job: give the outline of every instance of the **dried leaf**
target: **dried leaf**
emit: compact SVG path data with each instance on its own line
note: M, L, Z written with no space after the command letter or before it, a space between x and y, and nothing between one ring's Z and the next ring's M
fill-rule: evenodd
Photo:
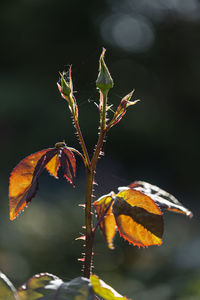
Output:
M145 247L153 245L162 245L163 225L163 220L162 213L159 208L151 198L138 191L132 189L128 189L118 193L115 200L112 208L120 234L127 240L134 245L136 245L139 247Z

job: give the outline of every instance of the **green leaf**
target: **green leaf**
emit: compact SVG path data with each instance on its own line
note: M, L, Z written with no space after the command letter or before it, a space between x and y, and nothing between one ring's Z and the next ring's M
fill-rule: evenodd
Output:
M95 295L94 294L91 283L90 283L89 279L88 279L84 277L78 277L68 282L66 282L62 284L60 288L58 293L56 294L57 298L44 298L44 300L54 299L65 300L94 300Z
M55 290L57 290L63 282L62 280L55 276L51 274L47 273L40 273L30 278L26 284L25 284L19 289L18 294L20 298L20 300L26 300L45 299L42 297L53 293L55 294ZM54 298L50 298L48 299L52 299Z
M127 298L121 295L117 292L111 287L105 283L105 282L98 278L99 277L95 275L91 275L90 277L90 281L91 283L95 294L106 300L119 300L117 299L127 300Z
M62 92L65 96L69 96L71 94L71 90L69 85L65 79L64 76L64 74L61 74L61 82Z
M87 278L81 277L76 278L68 282L64 282L56 276L46 273L36 275L29 280L26 285L22 286L19 292L20 300L37 300L35 299L42 300L93 300L95 296L90 282Z
M4 274L0 272L0 300L19 300L18 296L17 298L16 290L12 284L9 280Z

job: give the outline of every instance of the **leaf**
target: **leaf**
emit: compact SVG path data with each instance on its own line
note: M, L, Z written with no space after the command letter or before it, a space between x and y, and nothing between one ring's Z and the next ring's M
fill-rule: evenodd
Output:
M123 238L127 240L134 245L136 245L139 247L145 247L153 245L162 245L163 225L163 220L162 213L159 208L151 198L144 194L140 192L133 189L128 189L122 191L117 194L112 208L115 218L118 229Z
M64 175L64 176L74 187L74 182L76 174L76 161L74 155L71 150L67 149L68 148L63 148L63 149L60 156L60 160Z
M108 129L109 129L113 126L117 124L122 119L126 112L128 107L132 105L134 105L140 100L130 101L134 92L134 89L133 91L126 95L121 101L112 119L108 125Z
M136 181L129 185L129 187L142 192L146 195L152 198L157 205L162 209L165 209L174 212L183 214L189 217L193 217L193 213L182 205L174 196L154 185L141 181Z
M114 216L112 212L112 203L110 206L107 212L106 211L111 201L113 200L112 196L113 192L109 193L111 194L105 195L103 196L93 203L94 206L97 213L98 220L102 220L99 224L101 231L102 231L107 243L109 248L112 249L114 249L113 242L114 237L116 233L116 229L117 229L115 220Z
M60 161L58 153L48 162L48 163L45 167L46 169L49 173L51 175L57 179L58 179L58 171L60 167Z
M56 276L46 273L36 275L30 279L26 285L21 288L18 293L22 300L34 300L38 299L43 300L92 300L94 299L94 293L90 282L87 278L81 277L76 278L68 282L64 282Z
M95 296L92 287L91 283L88 278L82 277L78 277L68 282L66 282L62 284L59 290L56 295L56 298L44 298L44 300L58 300L56 299L63 300L94 300Z
M10 177L9 184L9 196L10 216L10 220L14 220L17 215L26 207L28 202L35 196L38 189L38 181L39 177L44 170L46 168L49 173L56 178L58 178L57 176L60 165L63 170L64 176L74 187L74 183L76 172L76 162L73 152L63 145L65 143L57 143L54 148L45 149L30 155L21 161L13 170Z
M36 153L32 154L21 161L13 170L10 177L9 184L9 196L10 216L10 220L13 220L27 205L35 195L38 189L38 178L44 170L45 166L52 158L56 153L57 149L53 149L45 149Z
M18 292L18 294L21 300L27 300L44 299L43 296L51 294L57 290L63 282L63 281L56 276L53 275L48 273L40 273L30 278L28 282L21 287Z
M127 298L122 296L111 287L108 285L97 276L95 275L91 275L90 277L90 281L91 283L95 294L106 300L119 300L117 299L127 300Z
M19 300L16 293L16 290L12 284L6 276L1 272L0 273L0 300Z

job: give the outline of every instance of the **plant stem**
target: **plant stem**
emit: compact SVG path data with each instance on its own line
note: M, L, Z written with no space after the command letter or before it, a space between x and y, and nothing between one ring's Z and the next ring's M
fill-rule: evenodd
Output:
M90 166L86 169L86 191L85 214L86 236L85 251L84 272L84 276L88 278L90 277L91 269L92 265L93 245L94 236L92 220L92 200L93 184L95 171L97 163L103 144L106 133L106 113L107 97L107 93L103 93L103 104L101 118L100 122L101 122L100 132L97 144L91 162Z
M95 170L98 158L102 148L105 136L106 136L107 129L106 128L106 122L107 104L107 96L108 92L101 92L100 90L100 97L103 96L103 100L101 116L100 124L100 131L98 140L95 151L92 158L91 163L92 170Z
M92 261L93 243L93 233L92 228L93 230L92 219L92 214L91 210L92 204L92 191L93 187L94 171L91 170L91 168L87 168L86 173L86 193L85 212L85 221L86 231L85 250L85 256L83 274L84 272L84 277L88 278L90 277Z
M107 104L107 100L108 90L104 91L103 92L101 91L99 92L103 94L103 99L102 114L101 125L101 129L105 130L106 126L106 120Z
M86 164L89 168L90 165L90 159L88 153L87 148L85 144L79 124L78 117L77 118L75 110L73 106L71 106L72 114L74 122L74 125L76 129L76 133L77 132L80 144L85 158ZM70 97L71 101L70 103L73 103L73 99L71 95Z

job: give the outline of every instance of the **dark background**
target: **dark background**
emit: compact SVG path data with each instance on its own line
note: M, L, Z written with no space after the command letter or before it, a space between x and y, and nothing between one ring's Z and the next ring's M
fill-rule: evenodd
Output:
M110 131L104 148L105 154L98 163L95 194L98 197L135 180L143 180L159 186L176 196L183 204L194 212L194 218L189 220L183 216L165 213L165 231L162 246L145 249L138 249L116 237L116 251L108 250L101 235L96 238L94 265L94 272L120 292L137 300L150 299L167 299L195 300L200 298L200 272L199 203L199 176L200 162L199 158L200 142L199 138L200 88L200 3L196 0L139 0L109 0L105 1L51 0L1 0L0 9L0 31L1 35L0 60L0 96L1 100L0 119L1 162L0 177L1 181L0 190L1 199L0 206L0 268L18 287L35 273L47 271L67 280L80 275L81 264L77 260L82 250L80 241L74 240L82 231L84 216L78 204L84 202L85 173L82 164L78 162L76 189L72 188L64 179L57 181L45 174L41 178L39 191L29 208L12 223L8 218L8 199L7 195L9 174L14 166L26 156L41 149L52 147L55 143L64 139L68 145L80 149L66 104L59 95L56 84L60 71L66 70L72 64L74 86L79 107L80 123L91 156L97 139L98 127L98 110L94 102L98 102L98 92L95 85L98 69L98 59L103 45L107 49L106 61L115 83L109 95L109 102L115 110L122 97L135 88L135 99L140 98L141 102L130 108L122 122Z

